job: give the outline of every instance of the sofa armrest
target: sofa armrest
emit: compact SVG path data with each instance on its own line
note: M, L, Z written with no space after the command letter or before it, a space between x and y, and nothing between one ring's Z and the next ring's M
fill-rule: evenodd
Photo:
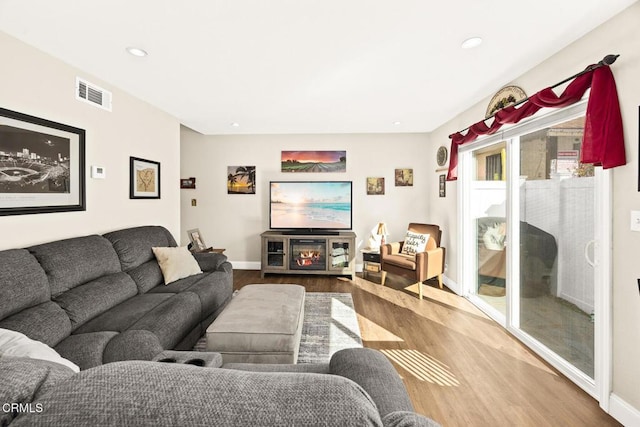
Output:
M329 363L307 364L273 364L251 363L227 363L222 366L223 369L229 369L256 372L281 372L307 373L330 374Z
M223 254L219 253L192 253L198 263L202 271L206 272L215 271L219 270L224 263L227 262L227 256Z
M154 333L144 330L127 330L113 337L106 346L103 355L103 362L108 363L126 360L150 360L164 350L158 338Z
M426 275L425 280L443 273L444 271L444 248L440 247L416 254L416 262L422 272L424 270Z
M381 257L384 257L386 255L391 255L398 254L401 252L404 241L399 241L401 242L396 242L388 243L384 245L382 245L380 250L381 254Z
M330 360L330 373L348 378L362 387L374 401L382 418L388 414L399 411L413 412L413 406L405 387L398 373L388 359L379 351L367 348L355 348L341 350L335 353Z

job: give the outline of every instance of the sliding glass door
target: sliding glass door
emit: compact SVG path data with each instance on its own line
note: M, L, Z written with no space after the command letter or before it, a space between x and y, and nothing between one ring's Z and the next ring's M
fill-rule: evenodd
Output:
M607 188L608 174L600 169L579 163L586 104L581 104L510 129L500 135L486 138L460 150L461 257L463 286L469 299L594 397L602 398L606 393L608 367L610 314L608 310L610 294L609 271L610 201Z
M479 147L471 152L471 175L469 197L469 218L472 238L475 243L473 253L473 263L469 266L473 273L470 278L472 285L470 290L478 305L482 305L485 311L490 311L493 318L503 324L506 314L506 300L507 234L506 221L507 215L506 144L503 140L489 145Z
M580 164L579 157L584 126L584 115L577 118L561 122L520 136L520 153L519 172L522 182L520 187L519 266L520 273L519 312L520 329L591 378L594 379L594 276L592 244L595 240L595 182L593 166Z

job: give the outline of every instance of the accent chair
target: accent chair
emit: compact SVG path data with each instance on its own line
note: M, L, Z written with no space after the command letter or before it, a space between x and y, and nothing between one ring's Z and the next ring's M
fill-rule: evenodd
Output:
M442 278L445 262L445 248L440 246L442 232L437 224L410 223L404 241L389 243L381 246L380 253L382 275L381 282L383 286L388 272L414 279L417 283L419 291L419 299L423 298L422 283L427 280L437 276L440 289L443 287Z

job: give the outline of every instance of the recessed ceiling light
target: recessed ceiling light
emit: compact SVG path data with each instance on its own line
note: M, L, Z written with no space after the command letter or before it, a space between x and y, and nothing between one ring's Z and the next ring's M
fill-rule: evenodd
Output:
M478 46L482 43L482 38L478 37L472 37L463 41L461 47L464 49L469 49L474 48Z
M235 122L231 123L231 126L234 127L239 127L240 125L239 123Z
M399 121L395 121L394 120L393 125L398 126L402 124L403 123Z
M148 53L144 50L140 48L134 47L127 47L126 49L128 53L137 57L144 57L148 55Z

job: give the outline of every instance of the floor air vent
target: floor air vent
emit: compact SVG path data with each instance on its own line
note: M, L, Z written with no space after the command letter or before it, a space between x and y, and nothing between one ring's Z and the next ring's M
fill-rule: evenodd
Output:
M111 92L105 90L93 84L79 78L76 78L76 99L86 102L104 109L110 111L112 110L112 96Z

